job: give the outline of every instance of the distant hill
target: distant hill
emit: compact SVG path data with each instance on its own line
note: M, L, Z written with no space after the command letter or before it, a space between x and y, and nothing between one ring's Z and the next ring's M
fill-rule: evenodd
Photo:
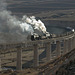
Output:
M54 0L57 1L75 1L75 0Z
M8 10L10 10L15 13L17 14L18 13L22 14L23 13L32 13L36 12L47 11L60 10L64 10L75 9L75 0L7 0L8 4Z

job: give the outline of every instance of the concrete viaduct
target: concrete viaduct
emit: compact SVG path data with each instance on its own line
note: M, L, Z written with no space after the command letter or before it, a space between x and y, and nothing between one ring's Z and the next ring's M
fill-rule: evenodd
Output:
M20 43L12 44L0 44L0 52L4 50L8 50L15 49L16 47L17 51L17 55L16 59L17 57L16 68L18 70L22 70L22 50L26 48L29 48L27 49L32 48L33 49L34 55L34 67L38 67L39 65L39 57L38 52L39 48L44 47L46 51L46 62L45 63L49 62L51 59L52 55L51 48L51 44L54 44L55 42L56 46L56 58L62 55L64 55L69 52L75 48L75 32L68 32L66 33L61 35L57 35L56 37L49 39L42 40L30 41ZM61 51L61 46L62 48L61 43L62 41L63 45L63 51ZM1 68L1 59L2 59L0 56L0 70Z

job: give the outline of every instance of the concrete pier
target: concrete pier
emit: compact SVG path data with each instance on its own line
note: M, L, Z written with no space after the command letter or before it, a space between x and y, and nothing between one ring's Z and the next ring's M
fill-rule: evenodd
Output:
M69 51L73 50L73 43L72 39L74 38L71 38L71 50Z
M17 49L17 60L16 69L18 70L22 70L22 50L19 46Z
M74 38L74 49L75 47L75 36Z
M68 51L68 40L64 40L64 48L63 52L65 55Z
M1 56L0 59L0 72L2 70L1 67Z
M72 41L73 45L72 43L73 46L72 46L74 50L75 46L75 37L73 37Z
M71 48L72 44L71 38L69 39L68 40L68 51L72 51L71 50L72 46Z
M74 40L73 45L74 47L72 48L75 48L75 37L74 35Z
M36 44L34 44L34 67L40 66L39 65L39 60L38 49L38 45Z
M51 58L51 43L49 42L47 43L46 44L46 58L48 62Z
M74 49L73 46L74 48L73 43L73 37L72 40L72 49L71 47L72 51Z
M56 41L56 52L58 54L56 54L58 58L61 54L61 46L60 41Z
M64 54L68 53L66 52L66 48L67 44L66 46L66 40L64 40L63 44L64 42L64 45L63 48L64 46L63 53Z

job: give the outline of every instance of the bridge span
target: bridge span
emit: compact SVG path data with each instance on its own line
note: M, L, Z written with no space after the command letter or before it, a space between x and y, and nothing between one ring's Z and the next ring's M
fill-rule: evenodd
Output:
M6 57L6 53L10 52L10 56L9 57L13 54L12 53L16 51L16 58L15 56L16 60L15 58L16 62L16 70L22 70L22 65L23 55L22 57L23 51L27 50L25 51L29 50L33 50L33 67L35 67L35 68L39 66L40 65L39 62L39 49L40 49L44 48L42 49L46 50L46 62L45 60L44 64L50 62L52 60L54 60L62 55L62 56L68 53L74 49L75 49L75 32L68 32L66 33L61 35L57 35L56 37L48 39L40 40L30 41L26 41L21 43L17 43L11 44L13 43L9 44L0 44L0 70L2 65L3 67L4 62L1 61L7 58L4 57ZM52 51L52 45L55 44L56 46L54 51ZM53 52L55 54L53 57Z

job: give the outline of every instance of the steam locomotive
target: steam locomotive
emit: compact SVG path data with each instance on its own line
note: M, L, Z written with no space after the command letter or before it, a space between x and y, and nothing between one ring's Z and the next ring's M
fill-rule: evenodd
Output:
M47 31L47 33L42 35L43 36L36 34L38 33L34 33L32 36L31 34L31 40L38 40L50 38L50 35Z
M48 33L50 32L46 32L44 33L42 34L44 35L41 35L37 33L33 33L33 34L28 36L27 39L30 40L34 41L35 40L41 40L53 38L57 37L57 35L53 34ZM69 30L72 32L74 32L74 29L70 27L65 28Z
M33 33L33 35L29 35L27 38L32 40L32 41L36 40L40 40L49 39L53 37L57 37L56 36L55 34L49 34L49 32L46 32L46 33L42 35L38 35L37 33Z

